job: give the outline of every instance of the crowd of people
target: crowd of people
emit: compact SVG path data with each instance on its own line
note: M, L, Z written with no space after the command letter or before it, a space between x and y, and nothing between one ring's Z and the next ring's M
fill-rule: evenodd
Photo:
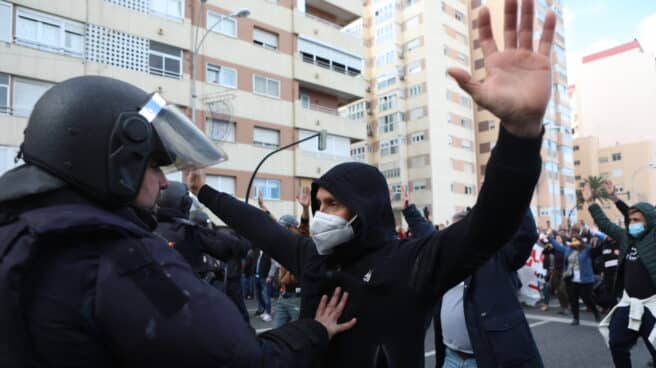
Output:
M202 169L220 163L226 156L179 110L157 93L148 93L128 83L101 76L75 77L53 86L37 102L26 127L19 155L26 163L0 176L0 365L4 367L60 366L77 367L155 366L226 367L424 367L424 335L433 321L437 367L542 367L542 360L517 296L517 272L540 239L550 257L545 299L557 294L563 311L570 307L574 325L579 322L579 297L600 322L617 367L630 367L630 349L641 336L654 354L656 302L656 213L650 204L619 205L627 220L623 228L607 219L589 187L582 193L599 232L580 226L563 232L538 231L529 207L541 170L542 121L551 95L551 46L555 31L555 15L548 11L540 39L533 36L534 1L505 0L504 50L497 50L487 7L479 10L478 33L488 78L480 82L463 70L450 68L447 73L482 107L501 119L498 139L486 166L485 181L473 206L451 218L450 224L434 226L427 211L422 214L405 195L404 215L410 231L397 233L386 179L375 166L352 162L337 165L299 192L300 217L270 213L261 200L258 209L205 184ZM257 298L257 316L276 327L256 336L244 300ZM185 183L167 181L163 168L172 166L185 171ZM227 226L218 229L208 218L211 211ZM596 291L597 275L601 275L603 293ZM195 200L204 206L203 213L191 208Z

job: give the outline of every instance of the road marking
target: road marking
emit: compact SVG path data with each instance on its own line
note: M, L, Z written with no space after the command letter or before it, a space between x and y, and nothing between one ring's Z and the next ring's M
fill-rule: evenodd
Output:
M432 356L434 356L436 354L435 350L430 351L425 353L425 358Z
M536 327L542 325L552 322L553 321L544 320L543 321L537 322L530 324L529 325L530 328Z
M533 314L525 314L526 318L539 320L544 321L555 322L565 324L569 324L572 320L568 318L552 317ZM598 327L599 323L592 321L580 320L580 325L588 327Z

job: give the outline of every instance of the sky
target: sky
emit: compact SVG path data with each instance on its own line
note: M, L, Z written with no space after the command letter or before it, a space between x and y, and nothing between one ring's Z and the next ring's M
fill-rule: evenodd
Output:
M656 0L562 0L564 7L564 20L568 68L568 80L570 84L576 83L576 78L582 57L586 55L638 39L646 52L656 55Z

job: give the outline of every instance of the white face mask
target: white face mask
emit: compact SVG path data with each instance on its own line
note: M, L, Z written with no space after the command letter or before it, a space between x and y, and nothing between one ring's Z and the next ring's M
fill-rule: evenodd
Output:
M355 216L348 222L341 217L317 211L314 215L310 225L310 230L311 236L320 255L327 255L332 253L334 248L339 245L348 242L354 238L354 231L351 225L358 215Z

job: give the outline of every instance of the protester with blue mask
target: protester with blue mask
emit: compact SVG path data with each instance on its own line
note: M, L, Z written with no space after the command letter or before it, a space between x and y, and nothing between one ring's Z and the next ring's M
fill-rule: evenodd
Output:
M656 340L656 275L656 209L650 204L642 202L634 205L628 209L627 229L621 228L610 221L599 205L594 203L594 196L588 184L583 189L583 198L589 206L589 210L600 231L605 233L617 240L620 248L620 263L617 275L616 288L623 289L622 298L601 323L600 330L603 336L607 339L613 358L616 367L631 367L630 350L640 336L654 359L656 358L655 344Z

